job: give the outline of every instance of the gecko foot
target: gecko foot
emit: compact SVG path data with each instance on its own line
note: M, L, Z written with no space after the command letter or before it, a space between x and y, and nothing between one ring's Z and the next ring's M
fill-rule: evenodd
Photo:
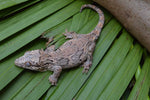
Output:
M86 73L87 74L92 64L92 62L90 61L86 62L85 62L83 66L84 66L84 68L82 72L82 73Z
M54 37L50 37L48 40L48 42L46 42L46 47L53 41Z
M49 80L52 86L53 85L57 85L57 79L55 77L54 78L52 74L49 78Z
M75 32L68 32L68 31L67 29L65 33L62 34L66 37L66 39L78 38L77 37L77 33Z
M63 33L63 34L66 38L67 39L72 39L73 38L72 34L68 32L69 33Z
M82 72L82 73L86 73L87 74L89 70L88 66L87 68L84 68Z

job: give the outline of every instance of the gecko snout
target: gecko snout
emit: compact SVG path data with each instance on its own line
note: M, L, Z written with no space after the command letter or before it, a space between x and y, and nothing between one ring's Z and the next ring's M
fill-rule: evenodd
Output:
M16 59L15 61L15 65L19 66L19 62L18 64L19 59Z

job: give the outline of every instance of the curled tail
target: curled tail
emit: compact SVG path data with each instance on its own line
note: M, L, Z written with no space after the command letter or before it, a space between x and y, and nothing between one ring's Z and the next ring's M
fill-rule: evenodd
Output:
M95 5L87 4L86 4L82 6L80 11L81 13L83 9L86 8L91 8L96 11L99 15L99 20L97 25L93 31L89 33L95 37L95 39L98 39L99 36L104 23L104 15L102 11L97 7Z

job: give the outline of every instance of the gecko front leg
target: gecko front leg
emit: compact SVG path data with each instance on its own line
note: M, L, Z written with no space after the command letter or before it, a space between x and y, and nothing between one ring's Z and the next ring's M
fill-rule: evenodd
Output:
M88 50L88 54L87 59L84 63L83 65L84 69L83 68L83 73L87 73L92 65L92 58L94 57L92 57L95 46L95 43L94 42L92 43L89 42L90 46L89 44Z
M51 45L51 46L46 48L45 52L49 53L50 52L54 52L55 50L55 45Z
M48 67L48 70L53 71L53 74L49 76L49 80L51 84L52 85L56 85L57 84L58 76L59 78L61 71L62 73L62 67L60 66L56 66L58 65L54 66Z
M85 62L84 61L83 68L84 66L82 73L88 73L89 70L92 64L92 56L90 54Z
M48 42L46 42L46 48L54 39L54 37L50 37L49 39L48 37Z

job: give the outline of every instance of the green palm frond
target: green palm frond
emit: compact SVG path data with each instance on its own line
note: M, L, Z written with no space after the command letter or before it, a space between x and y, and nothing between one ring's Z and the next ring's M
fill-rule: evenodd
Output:
M29 0L0 0L0 10L13 6L27 1Z
M79 12L80 8L83 4L94 3L90 0L34 0L20 0L20 2L16 2L16 4L9 5L9 3L1 8L0 13L1 13L0 18L0 69L0 100L11 100L9 99L20 100L24 99L27 100L35 100L39 99L44 100L58 100L56 99L65 100L69 100L73 99L80 100L116 100L120 99L139 100L145 100L150 97L148 96L150 85L150 56L145 50L124 28L111 14L104 9L105 8L99 7L103 10L105 17L105 24L102 30L101 35L98 40L96 46L93 57L93 63L91 68L88 74L82 74L83 68L76 68L68 70L64 70L61 74L57 86L51 86L48 80L49 75L53 72L43 72L45 73L31 71L22 69L15 66L14 63L15 59L19 57L29 50L33 50L38 49L45 48L46 41L40 37L43 33L45 38L54 36L54 41L49 45L55 44L56 48L60 46L66 41L64 36L62 34L67 29L70 31L74 31L80 34L86 34L93 30L96 25L98 21L98 14L90 9L84 9L82 13ZM0 3L1 4L5 1L9 0L1 0ZM138 75L139 69L140 67L140 72Z

